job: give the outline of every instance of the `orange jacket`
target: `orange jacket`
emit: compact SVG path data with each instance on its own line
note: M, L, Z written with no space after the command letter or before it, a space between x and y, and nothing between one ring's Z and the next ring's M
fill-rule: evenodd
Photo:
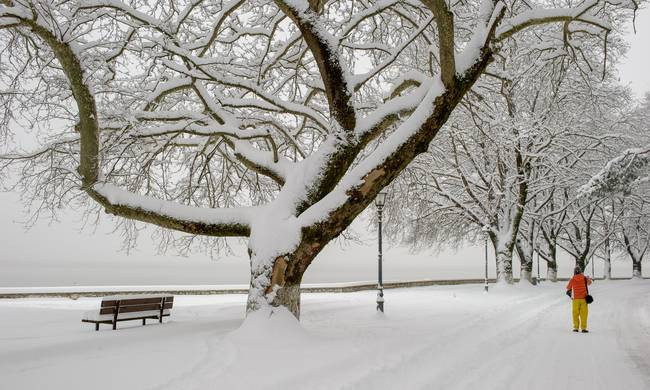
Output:
M572 277L569 281L566 287L567 291L573 289L573 299L585 299L587 294L587 290L585 280L586 279L588 285L592 284L592 280L588 277L587 277L582 274L577 274Z

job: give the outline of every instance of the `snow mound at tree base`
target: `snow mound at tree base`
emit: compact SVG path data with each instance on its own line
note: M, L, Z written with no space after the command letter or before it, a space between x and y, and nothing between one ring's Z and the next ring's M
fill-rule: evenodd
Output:
M296 343L301 344L313 338L302 327L297 319L286 308L280 307L266 308L249 313L240 327L228 335L224 340L237 344L244 342L249 345L252 343L259 346L269 345L270 346L285 345L288 343Z

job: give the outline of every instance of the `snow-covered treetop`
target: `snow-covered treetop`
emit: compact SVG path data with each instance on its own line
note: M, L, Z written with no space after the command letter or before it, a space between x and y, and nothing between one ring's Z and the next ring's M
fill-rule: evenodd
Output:
M581 196L592 198L607 197L622 195L627 197L645 183L647 183L650 176L649 170L650 160L650 141L649 137L650 125L650 95L647 94L641 104L628 114L624 123L628 139L623 142L624 147L622 151L611 157L606 163L601 164L602 168L589 179L579 190Z

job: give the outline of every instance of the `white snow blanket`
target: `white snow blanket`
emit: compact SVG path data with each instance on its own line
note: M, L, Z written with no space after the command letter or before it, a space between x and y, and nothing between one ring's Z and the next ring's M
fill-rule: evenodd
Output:
M650 280L597 282L589 287L597 302L590 306L590 334L571 333L570 301L564 294L564 283L546 283L539 287L517 287L493 288L485 295L481 285L443 286L386 291L386 315L376 313L374 291L344 294L303 294L302 322L299 326L288 314L259 313L244 320L245 295L176 296L171 323L142 327L135 323L124 323L118 331L97 331L79 322L82 311L98 308L100 299L28 299L0 300L0 376L3 389L35 389L66 390L86 388L92 382L94 389L375 389L618 389L635 390L650 389ZM120 376L105 375L107 366L119 370Z

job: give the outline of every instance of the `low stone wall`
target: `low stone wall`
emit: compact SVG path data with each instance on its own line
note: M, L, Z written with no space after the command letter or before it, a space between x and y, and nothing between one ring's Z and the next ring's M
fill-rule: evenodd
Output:
M0 299L55 297L61 297L75 299L82 297L100 297L112 295L145 294L201 295L244 294L248 293L248 288L218 288L220 287L193 289L189 286L181 289L167 288L157 289L153 287L149 290L145 289L129 290L130 289L121 290L113 288L108 291L101 291L96 288L88 291L83 291L83 287L77 287L72 291L66 291L58 286L57 291L13 292L0 291ZM359 282L357 283L348 283L313 285L304 285L300 290L304 293L342 293L363 291L376 289L378 284L370 282ZM453 280L424 280L384 282L384 289L409 288L442 285L483 284L485 279L457 279ZM568 281L568 278L558 278L558 282ZM628 278L614 278L611 280L625 280ZM489 279L489 284L494 284L495 279ZM542 283L546 282L542 279Z

